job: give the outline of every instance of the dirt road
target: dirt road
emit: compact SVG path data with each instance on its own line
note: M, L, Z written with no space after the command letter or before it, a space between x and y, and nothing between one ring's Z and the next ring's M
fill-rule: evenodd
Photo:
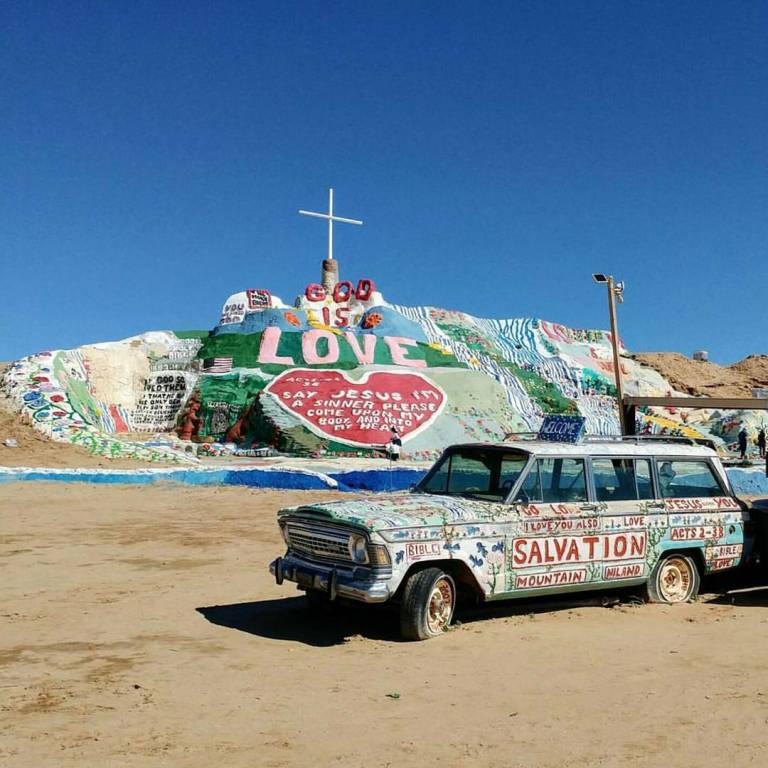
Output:
M307 498L308 494L227 488L207 489L69 486L38 484L0 485L0 766L447 766L470 765L519 766L764 766L768 757L768 588L673 608L624 604L605 609L592 597L554 605L520 604L462 617L463 623L440 639L422 643L399 643L394 617L379 611L345 612L321 625L309 620L291 586L276 587L265 567L282 546L274 521L275 508Z

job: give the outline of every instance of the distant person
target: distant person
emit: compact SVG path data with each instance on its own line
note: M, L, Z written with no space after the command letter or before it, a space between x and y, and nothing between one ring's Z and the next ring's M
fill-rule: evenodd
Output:
M765 430L762 426L758 433L757 440L757 444L759 451L759 455L761 459L766 459L766 435Z
M738 434L738 443L740 458L742 461L746 460L748 437L747 432L745 427L742 427L741 431Z
M398 430L395 426L392 426L390 440L387 446L387 450L390 460L394 461L398 461L400 457L402 442Z

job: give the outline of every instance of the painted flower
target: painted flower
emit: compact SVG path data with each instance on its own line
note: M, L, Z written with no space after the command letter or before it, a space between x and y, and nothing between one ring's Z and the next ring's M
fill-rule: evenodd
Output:
M300 327L301 323L300 319L293 313L289 311L284 312L284 317L287 322L295 327Z
M375 312L371 312L364 317L362 324L363 328L369 329L373 328L377 326L383 321L383 317L381 313Z
M50 398L51 401L56 403L64 401L65 397L59 394L58 394L56 395L52 395Z

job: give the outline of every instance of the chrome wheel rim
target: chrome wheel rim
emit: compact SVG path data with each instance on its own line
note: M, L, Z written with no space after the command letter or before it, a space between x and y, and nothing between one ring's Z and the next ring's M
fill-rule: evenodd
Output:
M432 635L445 631L450 621L453 608L453 587L451 583L447 578L444 577L437 580L433 588L428 601L426 621L428 629Z
M666 602L673 603L684 602L689 599L693 582L691 570L687 561L678 557L673 557L666 560L660 569L658 579L659 593Z

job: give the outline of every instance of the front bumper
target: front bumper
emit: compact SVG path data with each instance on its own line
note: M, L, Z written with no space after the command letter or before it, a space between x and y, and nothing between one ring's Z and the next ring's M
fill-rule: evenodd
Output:
M387 601L392 595L388 583L392 573L388 571L377 571L357 566L348 567L340 566L325 566L302 559L288 552L284 557L280 557L271 562L269 568L277 584L282 584L284 580L295 582L300 588L317 590L328 593L331 600L339 596L366 603L379 603Z

